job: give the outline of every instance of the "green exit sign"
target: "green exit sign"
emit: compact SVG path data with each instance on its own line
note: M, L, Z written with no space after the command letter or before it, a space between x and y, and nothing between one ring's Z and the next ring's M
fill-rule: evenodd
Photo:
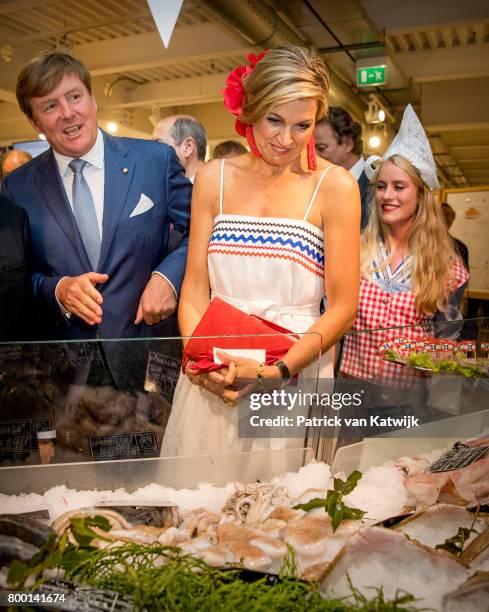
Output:
M358 67L357 70L357 86L361 87L365 86L378 85L382 85L386 83L386 65L380 66Z

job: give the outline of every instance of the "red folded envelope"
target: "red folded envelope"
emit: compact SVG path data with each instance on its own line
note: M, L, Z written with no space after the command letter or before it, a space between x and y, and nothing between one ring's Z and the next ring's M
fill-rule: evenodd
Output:
M193 371L208 372L220 369L223 365L213 362L213 348L217 346L223 349L266 349L266 364L270 365L283 357L299 337L296 334L263 318L245 313L217 297L212 300L184 350L182 366L183 371L189 359L197 362L191 366ZM218 336L213 338L207 336Z

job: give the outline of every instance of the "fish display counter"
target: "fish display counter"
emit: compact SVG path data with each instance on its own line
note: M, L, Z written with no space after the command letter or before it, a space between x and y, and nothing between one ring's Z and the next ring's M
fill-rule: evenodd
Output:
M77 464L93 462L95 473L103 473L94 466L104 462L156 459L160 457L162 443L172 408L173 397L182 368L182 339L178 338L21 343L0 344L0 463L1 477L0 486L4 487L9 469L24 466L38 467L42 465L72 464L75 471ZM250 442L229 449L216 447L201 460L180 456L183 468L177 467L179 459L174 456L167 474L157 472L158 481L168 481L183 488L194 486L201 480L221 481L243 478L244 459L226 463L219 474L210 454L233 453L243 458L246 450L308 449L307 428L302 427L290 440L271 442L267 431L250 436ZM223 347L232 354L264 359L266 349L241 347L264 345L283 337L290 343L291 339L284 333L201 338L201 342L213 347L214 353L202 358L204 362L212 362L215 352ZM307 389L316 389L319 368L320 342L318 334L311 334L316 341L318 359L308 367ZM250 480L273 476L266 462L262 462L263 474L250 467ZM246 421L240 414L238 435L247 438ZM56 470L57 478L73 478L67 465L64 470ZM249 414L253 413L249 392L245 397ZM297 470L305 463L302 457L294 466ZM147 465L162 466L165 462L152 461ZM150 466L140 472L163 469ZM231 408L222 403L222 409L231 412ZM257 381L243 381L243 386ZM285 466L292 466L284 458ZM306 456L298 451L297 457ZM177 433L184 439L183 431Z
M409 345L406 330L368 330L389 345L379 345L381 370L368 381L344 374L339 350L334 381L312 376L280 388L260 389L254 404L248 399L236 408L246 437L251 416L259 414L264 423L259 445L243 452L174 457L159 457L181 363L181 342L177 339L3 345L0 349L1 376L0 533L0 593L37 597L37 605L55 596L57 609L184 610L233 609L303 610L306 606L319 610L431 610L487 612L489 595L489 379L485 374L487 320L470 321L466 333L459 323L444 323L443 349L433 328L423 330L423 344ZM266 396L281 398L280 419L274 421L277 409Z

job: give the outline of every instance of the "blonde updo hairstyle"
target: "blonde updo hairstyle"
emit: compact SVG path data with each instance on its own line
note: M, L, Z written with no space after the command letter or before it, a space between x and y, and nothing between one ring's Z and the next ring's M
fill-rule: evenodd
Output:
M245 96L240 119L244 124L254 124L268 113L272 107L300 99L315 99L318 103L316 120L322 119L327 113L328 107L327 99L330 83L327 67L315 50L291 45L286 45L271 49L256 65L251 73L243 77L243 83Z
M379 237L389 249L390 228L381 219L375 197L375 186L380 169L384 163L390 162L407 173L417 187L417 211L407 239L408 251L413 254L412 285L416 308L419 312L429 315L444 309L453 286L452 271L453 262L456 257L452 241L444 222L441 209L429 188L423 181L419 172L404 156L396 154L381 162L377 168L374 176L368 224L362 235L361 273L365 277L370 279L379 268L373 268L372 263L376 258Z

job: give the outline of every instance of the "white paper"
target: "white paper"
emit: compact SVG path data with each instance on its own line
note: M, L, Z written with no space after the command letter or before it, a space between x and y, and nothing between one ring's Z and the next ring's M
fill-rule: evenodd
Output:
M217 357L217 352L224 352L235 357L240 357L245 358L252 359L261 363L265 362L266 356L266 349L245 349L241 348L231 349L225 349L213 347L213 359L215 363L220 364L223 362Z

